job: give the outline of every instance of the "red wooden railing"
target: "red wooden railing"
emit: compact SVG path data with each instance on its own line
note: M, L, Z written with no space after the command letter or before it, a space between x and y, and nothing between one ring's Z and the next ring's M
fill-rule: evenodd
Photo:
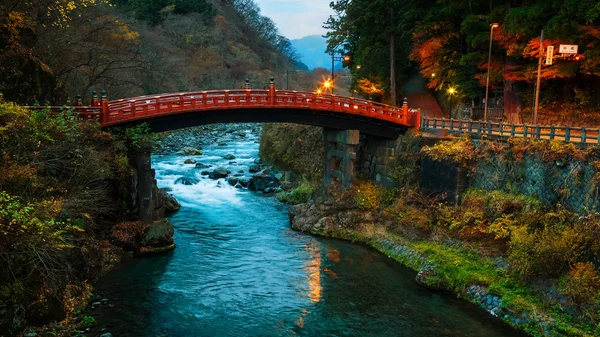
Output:
M80 113L81 119L86 120L99 120L102 126L116 126L127 122L144 120L162 116L199 111L252 108L270 109L281 108L304 109L334 112L362 116L385 121L400 125L420 128L420 109L409 109L406 100L402 107L396 107L358 98L293 91L277 90L272 87L268 90L253 90L249 89L235 90L220 90L144 96L107 102L104 96L100 101L94 99L91 106L80 106L68 107ZM44 108L54 110L67 108L65 107L28 107L34 109Z

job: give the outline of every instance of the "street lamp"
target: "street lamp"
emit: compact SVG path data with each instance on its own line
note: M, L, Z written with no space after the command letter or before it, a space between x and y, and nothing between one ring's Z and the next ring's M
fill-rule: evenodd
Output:
M334 76L335 76L334 71L335 61L344 61L346 62L350 60L351 59L350 56L346 55L342 56L335 56L336 51L332 51L331 54L332 61L331 74L331 94L333 94L333 88L335 83Z
M493 32L494 28L500 27L498 23L492 23L490 26L490 39L489 44L488 65L487 71L486 88L486 93L484 109L484 121L488 121L488 110L489 90L490 73L491 63L492 44L493 40Z
M330 89L332 94L333 94L333 85L332 81L328 79L328 80L325 81L323 85L325 89Z
M453 106L453 97L456 92L457 92L455 88L454 87L450 87L447 91L450 96L450 118L452 118Z

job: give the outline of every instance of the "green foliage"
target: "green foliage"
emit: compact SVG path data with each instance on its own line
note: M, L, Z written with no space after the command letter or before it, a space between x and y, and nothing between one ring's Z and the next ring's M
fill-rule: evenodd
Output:
M293 205L298 204L309 202L311 200L314 189L313 185L309 182L303 181L302 183L293 189L289 192L282 193L277 196L280 201Z
M323 159L323 137L321 128L294 124L264 124L260 142L260 149L259 154L261 158L270 163L283 170L290 170L305 177L307 181L316 183L322 179Z
M22 285L21 289L15 286L0 289L0 302L10 303L9 314L0 318L0 329L18 330L19 326L10 326L15 322L25 321L23 315L60 317L60 309L55 305L71 301L66 289L71 285L78 286L81 278L96 277L90 274L95 269L81 259L91 259L88 255L92 233L119 219L121 212L118 191L123 191L122 186L128 179L125 173L124 149L116 146L110 134L101 131L97 123L77 121L76 114L69 111L55 113L43 110L30 111L8 103L0 103L0 210L0 257L5 267L0 270L0 284ZM19 305L28 309L16 310Z
M164 15L171 12L175 14L185 14L196 13L201 14L207 18L212 18L215 14L215 10L212 4L204 0L128 0L127 4L130 10L134 12L137 19L142 21L146 21L152 25L156 25L162 23L164 19Z
M150 139L149 140L150 128L149 124L144 122L133 127L126 128L125 131L126 141L135 147L141 147L145 145L149 145L154 141Z

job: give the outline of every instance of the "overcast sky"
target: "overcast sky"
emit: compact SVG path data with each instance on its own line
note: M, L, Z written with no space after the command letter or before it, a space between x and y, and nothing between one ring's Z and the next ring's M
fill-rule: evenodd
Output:
M281 34L291 39L295 39L310 35L324 35L326 31L322 26L327 19L333 12L329 7L330 0L255 0L260 7L262 14L269 17L275 22L279 29Z

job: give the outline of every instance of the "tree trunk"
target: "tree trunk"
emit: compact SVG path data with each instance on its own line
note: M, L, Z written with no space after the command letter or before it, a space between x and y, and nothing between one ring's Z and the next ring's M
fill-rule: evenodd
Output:
M504 80L504 115L507 122L512 123L522 123L521 112L523 108L523 103L521 98L520 93L517 88L517 84L511 81ZM515 60L511 57L506 58L506 65L511 65ZM503 68L506 69L506 66Z
M395 55L395 33L393 28L394 22L394 6L390 6L390 26L392 30L390 34L390 86L391 106L397 106L397 97L396 78Z
M390 84L391 106L397 106L397 95L396 80L395 57L395 37L393 33L390 36Z

